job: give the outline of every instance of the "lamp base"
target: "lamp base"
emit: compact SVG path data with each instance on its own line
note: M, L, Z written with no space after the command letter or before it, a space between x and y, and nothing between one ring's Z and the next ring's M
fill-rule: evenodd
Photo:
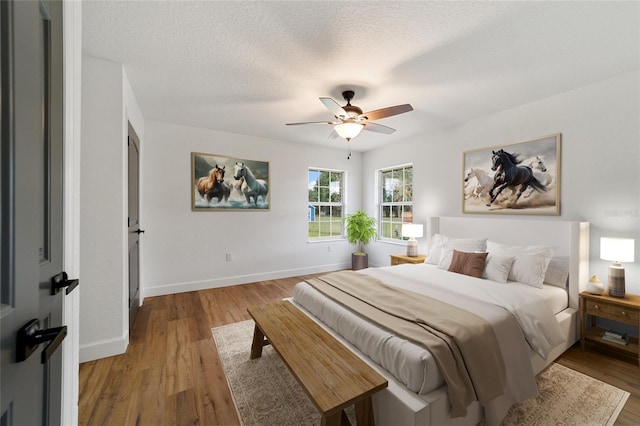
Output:
M625 298L625 271L621 264L616 262L611 265L608 270L608 292L610 296Z
M413 239L409 239L407 242L407 256L412 257L417 257L418 255L418 249L417 240Z

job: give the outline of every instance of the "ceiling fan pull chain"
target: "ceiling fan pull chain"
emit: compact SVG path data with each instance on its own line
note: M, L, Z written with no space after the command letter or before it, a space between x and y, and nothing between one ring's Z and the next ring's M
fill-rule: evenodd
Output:
M349 160L351 156L351 147L349 141L347 143L348 147L348 151L347 160Z

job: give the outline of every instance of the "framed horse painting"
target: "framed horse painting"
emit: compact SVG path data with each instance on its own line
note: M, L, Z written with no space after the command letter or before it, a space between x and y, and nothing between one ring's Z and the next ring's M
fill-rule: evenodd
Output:
M191 152L192 170L191 183L192 211L233 210L255 210L266 211L270 209L269 162L233 158L219 155Z
M462 197L463 213L480 213L550 215L560 215L560 175L561 134L558 133L529 140L467 151L463 153Z

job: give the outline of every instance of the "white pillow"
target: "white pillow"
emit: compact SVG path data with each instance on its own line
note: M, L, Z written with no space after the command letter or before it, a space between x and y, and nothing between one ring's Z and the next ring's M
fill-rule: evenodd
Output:
M432 238L430 250L425 262L426 263L437 265L439 264L442 254L442 250L445 243L451 239L446 236L439 234L434 234Z
M552 257L554 249L549 246L509 246L491 241L487 241L487 251L500 256L515 256L514 260L508 276L509 280L515 281L530 285L538 288L542 288L545 274Z
M553 257L550 262L547 269L545 274L544 283L562 288L567 288L567 282L569 274L569 257Z
M504 256L495 254L490 252L487 257L484 271L482 277L490 280L502 283L506 283L513 263L515 259L515 256Z
M437 264L439 269L449 269L453 255L453 250L469 253L476 252L485 252L486 244L487 240L484 238L456 239L449 238L443 245L440 258Z
M453 249L443 249L442 252L439 263L436 266L440 269L448 270L452 260L453 256Z
M464 252L485 252L486 248L487 240L486 238L469 238L465 239L451 239L445 243L445 249L449 248Z

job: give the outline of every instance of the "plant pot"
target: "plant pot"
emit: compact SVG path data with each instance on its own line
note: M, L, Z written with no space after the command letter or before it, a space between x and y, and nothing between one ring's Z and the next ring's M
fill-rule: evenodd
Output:
M365 253L352 253L352 270L357 270L364 269L368 267L368 255Z

